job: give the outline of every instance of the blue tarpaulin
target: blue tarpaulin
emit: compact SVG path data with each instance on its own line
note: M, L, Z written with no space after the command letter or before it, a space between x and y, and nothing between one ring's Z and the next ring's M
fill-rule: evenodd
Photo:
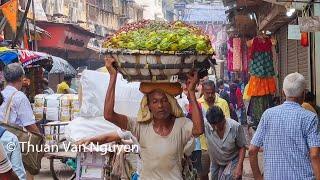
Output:
M18 62L19 62L18 54L17 51L13 50L9 51L4 51L0 52L0 61L4 63L4 65L7 65L11 63Z

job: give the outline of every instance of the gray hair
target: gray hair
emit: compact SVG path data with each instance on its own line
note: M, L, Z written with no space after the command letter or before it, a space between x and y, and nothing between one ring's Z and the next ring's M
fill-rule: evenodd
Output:
M215 91L215 88L216 86L214 81L210 80L205 80L202 84L202 86L209 86L213 88Z
M306 87L306 82L304 76L296 72L294 73L292 73L286 76L283 83L283 90L286 97L301 97Z
M7 82L14 82L18 80L25 75L25 73L23 67L18 63L13 63L11 64L10 64L6 66L5 65L4 72L4 77Z

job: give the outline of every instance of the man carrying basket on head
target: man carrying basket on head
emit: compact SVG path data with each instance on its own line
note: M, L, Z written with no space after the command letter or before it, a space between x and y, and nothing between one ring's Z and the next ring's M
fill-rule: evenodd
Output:
M153 180L160 179L183 180L182 169L182 160L185 148L192 138L203 134L203 120L200 108L192 108L192 122L183 116L183 113L174 96L180 94L182 91L181 87L176 84L160 83L156 84L146 83L141 83L139 90L145 94L142 100L139 112L137 118L128 117L124 115L114 112L115 94L115 90L117 75L117 71L111 64L116 61L112 58L106 58L106 67L110 75L110 79L105 101L104 118L125 130L131 131L134 136L136 136L141 147L140 152L141 152L142 166L141 179ZM192 107L198 107L195 92L195 87L199 80L196 72L192 75L188 75L187 88L190 97L189 102ZM187 149L192 153L193 147Z

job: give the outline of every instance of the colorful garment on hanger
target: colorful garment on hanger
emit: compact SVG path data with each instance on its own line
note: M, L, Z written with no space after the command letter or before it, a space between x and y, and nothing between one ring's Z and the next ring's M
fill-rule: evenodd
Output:
M251 96L262 96L270 94L274 94L276 91L276 81L274 77L260 78L261 77L251 76L249 82L248 95Z
M275 75L274 67L273 63L272 44L270 38L262 39L264 38L254 38L252 48L252 54L251 59L252 59L249 64L249 71L251 76L249 82L248 96L262 96L266 95L273 94L276 92L276 82L273 76Z
M244 73L248 72L248 58L249 60L248 54L249 56L248 48L245 42L243 43L242 44L242 70Z
M253 125L252 127L255 131L265 110L271 107L272 107L273 102L272 101L272 97L271 95L267 95L265 96L257 96L251 97L250 103L248 109L248 116L252 117Z
M273 62L272 59L272 53L268 52L255 52L253 56L253 60L250 63L250 74L255 76L262 77L266 77L273 76L275 75Z
M272 46L272 42L270 38L263 38L258 37L254 38L252 46L252 51L255 52L271 52Z
M227 57L227 67L228 71L233 71L233 39L231 38L230 37L227 43L227 50L228 48L227 52L228 50Z
M235 71L239 71L241 70L242 60L241 43L241 39L239 38L233 38L233 70Z

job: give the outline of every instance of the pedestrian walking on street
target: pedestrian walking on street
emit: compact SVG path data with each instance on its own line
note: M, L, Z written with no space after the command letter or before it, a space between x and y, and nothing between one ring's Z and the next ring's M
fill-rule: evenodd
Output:
M26 180L26 172L23 163L22 159L21 148L17 136L10 132L5 129L4 127L0 126L0 144L1 142L3 146L8 158L12 165L12 169L18 177L21 180ZM1 93L0 94L0 106L3 102L3 97ZM13 149L10 148L10 143L12 146L13 144L15 148Z
M241 179L243 172L243 164L245 156L246 148L246 140L243 128L242 129L241 124L232 119L226 118L222 110L217 106L212 106L208 111L206 115L205 128L205 134L208 145L208 150L211 162L210 172L211 174L212 180L226 180Z
M217 106L221 108L226 118L230 118L230 113L229 106L226 100L222 99L216 91L216 87L214 82L210 80L207 80L202 83L203 96L198 100L204 110L205 114L212 106ZM205 134L204 134L200 136L200 140L202 152L201 160L202 166L201 179L203 180L207 180L208 178L208 174L210 170L210 159L208 151L208 146L206 140Z
M3 91L1 92L3 96L4 100L0 107L0 121L5 121L7 113L9 113L8 120L9 124L16 126L20 128L25 128L29 132L40 133L38 128L36 124L35 116L33 115L33 111L29 100L25 94L21 91L23 83L23 79L25 74L23 67L18 63L14 63L7 65L4 69L4 77L7 83L7 85ZM33 176L27 172L27 179L33 179ZM10 105L10 112L6 112Z
M115 94L115 90L117 75L117 70L111 65L115 60L112 58L106 58L106 67L110 75L110 79L105 102L104 115L105 119L113 123L122 129L131 131L134 136L136 136L141 147L141 158L142 162L141 179L152 180L161 179L182 180L183 176L181 171L182 167L182 158L184 154L184 149L193 137L197 137L203 133L203 119L201 111L198 107L195 94L195 87L198 82L197 74L189 75L187 83L187 89L190 96L189 102L192 107L192 121L184 117L183 113L175 98L170 95L163 89L156 89L160 87L157 85L154 90L144 96L142 100L140 110L137 118L128 117L124 115L114 112ZM194 149L193 145L190 149L190 154ZM142 89L140 85L140 90Z
M318 114L315 108L316 107L315 98L314 94L312 92L308 91L307 90L305 97L304 104L303 102L302 107L312 112L313 112L318 115Z
M43 78L42 81L43 94L45 94L49 95L54 94L54 91L49 87L49 83L47 79L45 78Z
M8 64L4 69L4 77L7 83L7 85L2 93L4 100L0 107L0 120L2 121L5 119L6 111L9 102L12 98L12 105L9 118L9 122L14 125L16 125L20 127L24 127L27 131L32 132L39 133L39 129L37 127L36 122L31 105L28 98L24 93L19 90L21 90L25 73L22 66L18 63Z
M15 173L12 168L12 164L10 162L9 158L7 156L2 143L0 141L0 179L3 180L19 180L19 178Z
M293 73L286 76L283 83L283 91L286 97L286 101L281 105L266 110L263 114L255 134L251 142L251 145L249 150L250 162L254 177L258 180L307 180L320 179L320 135L319 122L317 115L300 107L304 100L306 85L305 77L298 73ZM257 155L260 148L263 148L264 164L264 175L262 175L258 166L258 160Z
M61 83L57 85L57 93L60 94L73 94L77 93L71 88L70 88L73 77L70 75L66 75L65 74L64 79Z

